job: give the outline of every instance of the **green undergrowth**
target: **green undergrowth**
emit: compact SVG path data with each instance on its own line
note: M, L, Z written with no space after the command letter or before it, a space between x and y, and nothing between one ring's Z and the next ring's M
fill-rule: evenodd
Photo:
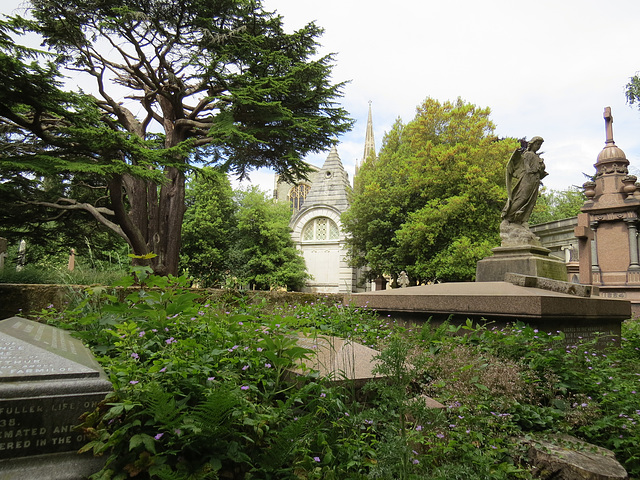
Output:
M97 409L86 414L80 427L89 439L84 450L107 457L106 467L92 479L492 479L533 478L518 438L553 433L568 433L613 451L632 476L640 476L640 402L640 329L637 322L625 322L622 344L598 350L594 341L566 346L562 333L540 332L521 323L504 329L446 324L406 330L366 308L345 307L322 300L268 309L241 301L211 303L189 290L187 278L151 276L141 267L118 285L131 286L135 278L142 286L121 300L106 287L91 287L76 307L62 312L44 311L41 319L72 330L92 348L114 386L114 391ZM297 344L296 335L334 335L363 343L380 351L377 373L386 377L386 382L372 381L359 391L347 382L331 382L309 369L294 377L288 370L316 353ZM442 403L444 408L427 408L424 394Z
M34 265L28 265L19 270L12 266L6 266L0 270L0 283L21 284L44 284L67 285L82 285L103 284L108 285L116 281L126 274L126 270L117 268L104 268L78 267L70 272L66 267L54 268L50 266Z

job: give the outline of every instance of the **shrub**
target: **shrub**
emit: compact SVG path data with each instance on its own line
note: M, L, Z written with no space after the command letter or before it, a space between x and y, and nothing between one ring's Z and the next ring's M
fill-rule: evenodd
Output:
M612 449L632 476L640 475L639 357L640 329L636 321L625 322L622 345L598 350L595 341L566 346L562 334L541 332L521 323L502 329L464 325L425 326L420 330L406 330L366 309L354 309L322 300L267 309L235 297L219 304L207 303L187 289L187 278L148 276L146 269L138 267L119 286L142 283L121 301L105 287L93 287L75 308L61 313L50 310L42 315L62 327L73 329L96 353L114 385L114 393L94 411L86 414L82 427L91 440L84 449L109 456L106 467L93 479L155 478L316 479L349 479L532 478L517 436L569 432L597 445ZM387 377L386 382L370 382L360 396L351 388L338 386L310 371L294 379L287 370L315 352L299 346L295 339L300 330L309 335L336 335L373 345L381 350L379 372ZM445 405L443 409L427 408L420 396L427 393Z

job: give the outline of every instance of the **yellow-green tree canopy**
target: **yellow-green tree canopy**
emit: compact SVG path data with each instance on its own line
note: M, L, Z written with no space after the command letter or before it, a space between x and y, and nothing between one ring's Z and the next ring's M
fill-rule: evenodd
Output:
M529 224L532 225L564 219L576 216L580 213L581 209L585 202L586 198L582 190L578 187L570 187L565 190L556 190L543 187L541 189L534 209L529 220Z
M343 223L351 236L350 248L353 264L360 266L368 265L372 277L384 274L396 275L404 269L412 279L423 281L461 281L474 279L476 262L491 253L491 248L499 245L500 213L505 201L504 169L511 152L520 144L514 139L499 140L494 134L495 127L489 118L490 109L477 107L462 100L441 103L428 97L417 109L416 117L406 125L399 119L385 136L378 158L365 163L356 176L352 206L343 216Z

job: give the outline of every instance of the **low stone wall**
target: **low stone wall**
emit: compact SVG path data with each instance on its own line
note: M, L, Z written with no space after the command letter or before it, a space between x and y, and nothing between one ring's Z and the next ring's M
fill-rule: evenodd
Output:
M51 305L58 310L62 309L75 297L83 296L86 286L70 285L12 284L0 284L0 319L11 317L17 315L28 318L36 317L39 312L46 309ZM227 303L233 303L241 298L248 298L249 303L256 304L266 300L267 305L273 307L286 304L301 304L321 301L328 304L343 303L344 294L326 294L276 291L256 291L205 289L191 289L200 294L204 300L221 300ZM121 290L124 297L125 290Z

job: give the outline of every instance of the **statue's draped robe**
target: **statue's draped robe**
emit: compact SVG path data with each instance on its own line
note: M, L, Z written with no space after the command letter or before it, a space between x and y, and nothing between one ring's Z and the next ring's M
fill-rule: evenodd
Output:
M502 218L511 223L522 224L526 224L536 203L541 178L546 175L543 161L535 152L529 151L522 153L516 151L512 156L507 167L506 173L507 177L508 199L502 213Z

